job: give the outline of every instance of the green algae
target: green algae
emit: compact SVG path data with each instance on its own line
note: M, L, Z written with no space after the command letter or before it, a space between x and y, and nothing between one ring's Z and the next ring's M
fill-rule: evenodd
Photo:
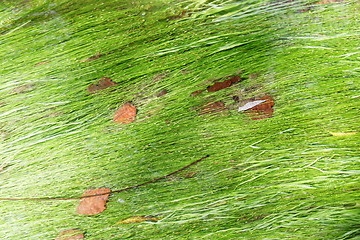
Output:
M1 2L1 24L0 131L1 197L64 197L79 196L88 187L107 187L113 190L138 184L172 172L205 155L210 157L187 171L197 173L191 178L179 177L159 182L126 192L111 195L103 213L88 218L75 213L77 202L1 202L0 233L5 239L54 239L61 230L75 228L84 230L86 239L354 239L359 236L359 134L343 137L332 136L329 132L358 132L358 108L359 104L357 6L356 2L315 5L308 12L297 12L309 5L305 2L225 1L89 1L35 1L20 4ZM208 101L220 100L231 107L233 94L245 98L265 93L270 94L275 101L273 118L253 121L232 108L225 116L199 116L195 109ZM244 78L243 82L218 92L190 97L191 92L204 88L217 78L237 74ZM134 123L120 126L111 122L113 114L120 105L130 100L137 108L138 116ZM104 75L119 84L94 95L86 94L86 87ZM115 226L119 220L132 216L158 216L163 218L157 222ZM100 52L100 59L89 62L79 62ZM165 88L168 93L161 97L153 96ZM248 79L254 72L256 77Z

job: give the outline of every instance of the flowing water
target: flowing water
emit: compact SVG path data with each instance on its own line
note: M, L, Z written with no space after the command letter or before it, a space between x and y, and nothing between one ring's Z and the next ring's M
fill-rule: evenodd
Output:
M102 213L92 216L76 214L77 201L0 201L0 239L54 239L63 229L78 229L85 234L85 239L358 239L360 235L359 132L359 52L358 1L348 1L322 3L309 1L161 0L136 1L116 0L95 1L91 0L0 1L0 198L44 198L80 196L87 188L108 188L115 190L139 184L166 175L206 155L211 157L167 179L124 192L111 194ZM255 121L236 109L245 103L267 95L274 99L273 116ZM130 102L138 109L135 121L128 124L117 124L112 121L115 111L125 102ZM207 92L206 88L218 81L224 81L227 76L240 76L240 81L220 91ZM90 95L86 89L103 77L109 77L116 85ZM136 216L156 217L158 221L116 225L119 220ZM222 111L204 115L206 105L219 100L223 105ZM190 93L201 89L205 90L195 96Z

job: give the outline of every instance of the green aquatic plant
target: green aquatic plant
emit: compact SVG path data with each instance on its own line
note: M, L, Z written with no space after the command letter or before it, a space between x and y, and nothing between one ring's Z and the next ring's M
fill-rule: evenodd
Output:
M0 198L42 198L79 196L88 188L121 189L164 176L206 155L211 155L207 159L165 180L127 191L110 195L103 213L89 217L74 213L78 201L42 202L2 201L0 211L0 237L6 239L53 239L64 229L78 229L85 233L85 239L357 239L360 233L359 192L359 83L357 18L359 2L320 4L308 1L275 1L191 0L177 1L159 0L145 1L107 0L103 1L79 0L30 1L1 1L0 6L0 173ZM274 100L272 118L253 120L237 110L245 102L269 94ZM137 109L135 122L127 124L112 123L114 112L125 102L131 102ZM207 93L206 88L218 80L230 76L240 76L241 81L219 91ZM90 95L85 89L104 76L117 84ZM199 109L210 102L222 101L227 112L199 115ZM136 216L155 217L158 221L115 225L121 220ZM200 89L205 90L191 98L191 93ZM166 88L166 94L157 94ZM90 61L82 61L98 55Z

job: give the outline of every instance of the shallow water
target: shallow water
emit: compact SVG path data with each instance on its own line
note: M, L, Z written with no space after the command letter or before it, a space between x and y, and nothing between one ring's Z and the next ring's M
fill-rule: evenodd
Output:
M359 164L358 137L358 104L359 100L357 2L320 4L298 1L157 1L60 1L31 1L18 4L7 2L0 3L0 43L1 47L0 94L0 197L31 198L80 196L86 188L106 187L114 190L148 181L174 171L208 154L209 158L176 177L124 193L111 194L104 212L94 217L85 217L75 213L77 202L1 202L0 234L10 239L54 239L62 229L78 228L85 232L86 239L185 239L265 239L346 239L358 236L358 168ZM236 110L244 100L271 95L275 102L273 117L254 121ZM116 110L125 102L130 102L138 109L134 123L124 125L115 124L111 121ZM242 81L220 91L209 93L205 89L221 77L239 75ZM92 95L87 93L86 88L102 77L108 77L118 85ZM119 220L132 216L155 216L163 218L159 222L113 226ZM227 109L220 114L201 116L201 110L207 102L221 101ZM205 90L193 98L190 93L200 89ZM158 98L158 93L165 89L168 93ZM233 96L239 96L239 103L234 102ZM344 133L341 138L331 133ZM98 59L87 61L97 55Z

